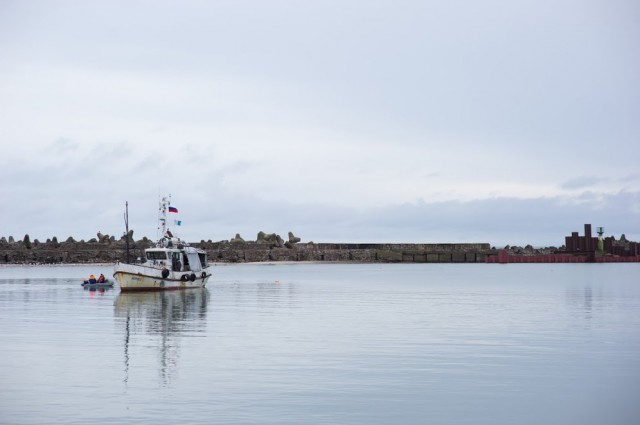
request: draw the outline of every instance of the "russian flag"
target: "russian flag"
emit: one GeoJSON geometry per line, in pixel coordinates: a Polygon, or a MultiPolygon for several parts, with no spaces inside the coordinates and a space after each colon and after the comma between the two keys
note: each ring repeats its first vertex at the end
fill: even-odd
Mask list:
{"type": "Polygon", "coordinates": [[[178,213],[178,209],[172,206],[169,206],[169,209],[168,209],[170,213],[178,213]]]}

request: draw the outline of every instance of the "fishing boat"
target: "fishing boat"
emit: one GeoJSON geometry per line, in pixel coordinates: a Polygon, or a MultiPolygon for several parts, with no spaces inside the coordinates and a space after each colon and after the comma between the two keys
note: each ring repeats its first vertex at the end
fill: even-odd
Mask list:
{"type": "MultiPolygon", "coordinates": [[[[173,234],[167,227],[167,212],[173,209],[170,205],[170,197],[163,197],[160,201],[158,221],[160,237],[153,247],[145,249],[145,257],[134,263],[121,262],[115,263],[113,276],[119,284],[121,292],[136,291],[171,290],[195,288],[203,288],[211,276],[211,268],[208,263],[206,251],[193,247],[173,234]]],[[[128,235],[128,218],[125,212],[125,220],[128,235]]]]}

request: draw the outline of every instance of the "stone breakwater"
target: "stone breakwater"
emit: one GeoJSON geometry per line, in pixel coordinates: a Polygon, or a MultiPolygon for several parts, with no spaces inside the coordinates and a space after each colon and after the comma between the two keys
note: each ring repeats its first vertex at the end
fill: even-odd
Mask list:
{"type": "MultiPolygon", "coordinates": [[[[112,238],[99,241],[95,239],[88,241],[76,241],[71,238],[63,242],[48,240],[44,242],[23,240],[19,241],[7,240],[3,237],[0,241],[0,264],[47,264],[92,263],[110,263],[125,259],[126,239],[115,240],[112,238]]],[[[130,258],[143,257],[145,248],[152,245],[151,241],[144,239],[139,241],[130,241],[130,258]]]]}
{"type": "MultiPolygon", "coordinates": [[[[449,244],[385,244],[315,243],[311,242],[283,244],[278,241],[272,242],[262,240],[253,242],[234,239],[230,241],[192,243],[191,245],[206,250],[211,262],[230,263],[296,261],[383,263],[485,263],[487,256],[497,255],[497,251],[487,243],[449,244]]],[[[73,263],[107,263],[126,260],[126,240],[105,237],[88,241],[75,241],[71,238],[64,242],[49,240],[44,242],[24,240],[18,241],[2,239],[0,243],[0,264],[50,264],[73,263]]],[[[130,240],[130,259],[144,258],[144,249],[154,245],[148,238],[136,241],[130,240]]]]}
{"type": "Polygon", "coordinates": [[[198,246],[208,252],[209,257],[212,261],[229,262],[308,261],[327,262],[414,263],[484,263],[488,255],[494,255],[498,252],[487,243],[451,244],[391,244],[313,243],[297,243],[289,246],[281,247],[258,242],[201,242],[198,246]]]}

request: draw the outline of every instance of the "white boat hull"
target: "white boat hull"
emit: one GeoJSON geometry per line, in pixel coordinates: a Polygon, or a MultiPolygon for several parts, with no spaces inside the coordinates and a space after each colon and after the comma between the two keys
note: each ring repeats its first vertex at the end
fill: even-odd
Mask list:
{"type": "Polygon", "coordinates": [[[182,271],[178,272],[170,271],[166,277],[162,276],[162,269],[154,267],[137,264],[124,264],[120,263],[115,266],[113,276],[119,284],[121,291],[125,292],[130,291],[139,291],[170,290],[196,288],[204,288],[211,275],[210,267],[199,272],[182,271]]]}

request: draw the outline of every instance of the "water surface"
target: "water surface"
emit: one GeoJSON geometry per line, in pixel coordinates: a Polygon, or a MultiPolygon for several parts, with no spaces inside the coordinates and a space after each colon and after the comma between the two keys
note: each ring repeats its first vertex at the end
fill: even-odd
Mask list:
{"type": "Polygon", "coordinates": [[[117,287],[103,292],[81,289],[81,280],[90,274],[112,275],[109,267],[0,267],[0,424],[160,424],[164,423],[223,424],[605,424],[640,424],[640,264],[518,264],[510,265],[454,264],[362,265],[347,264],[219,265],[206,289],[161,293],[122,294],[117,287]]]}

